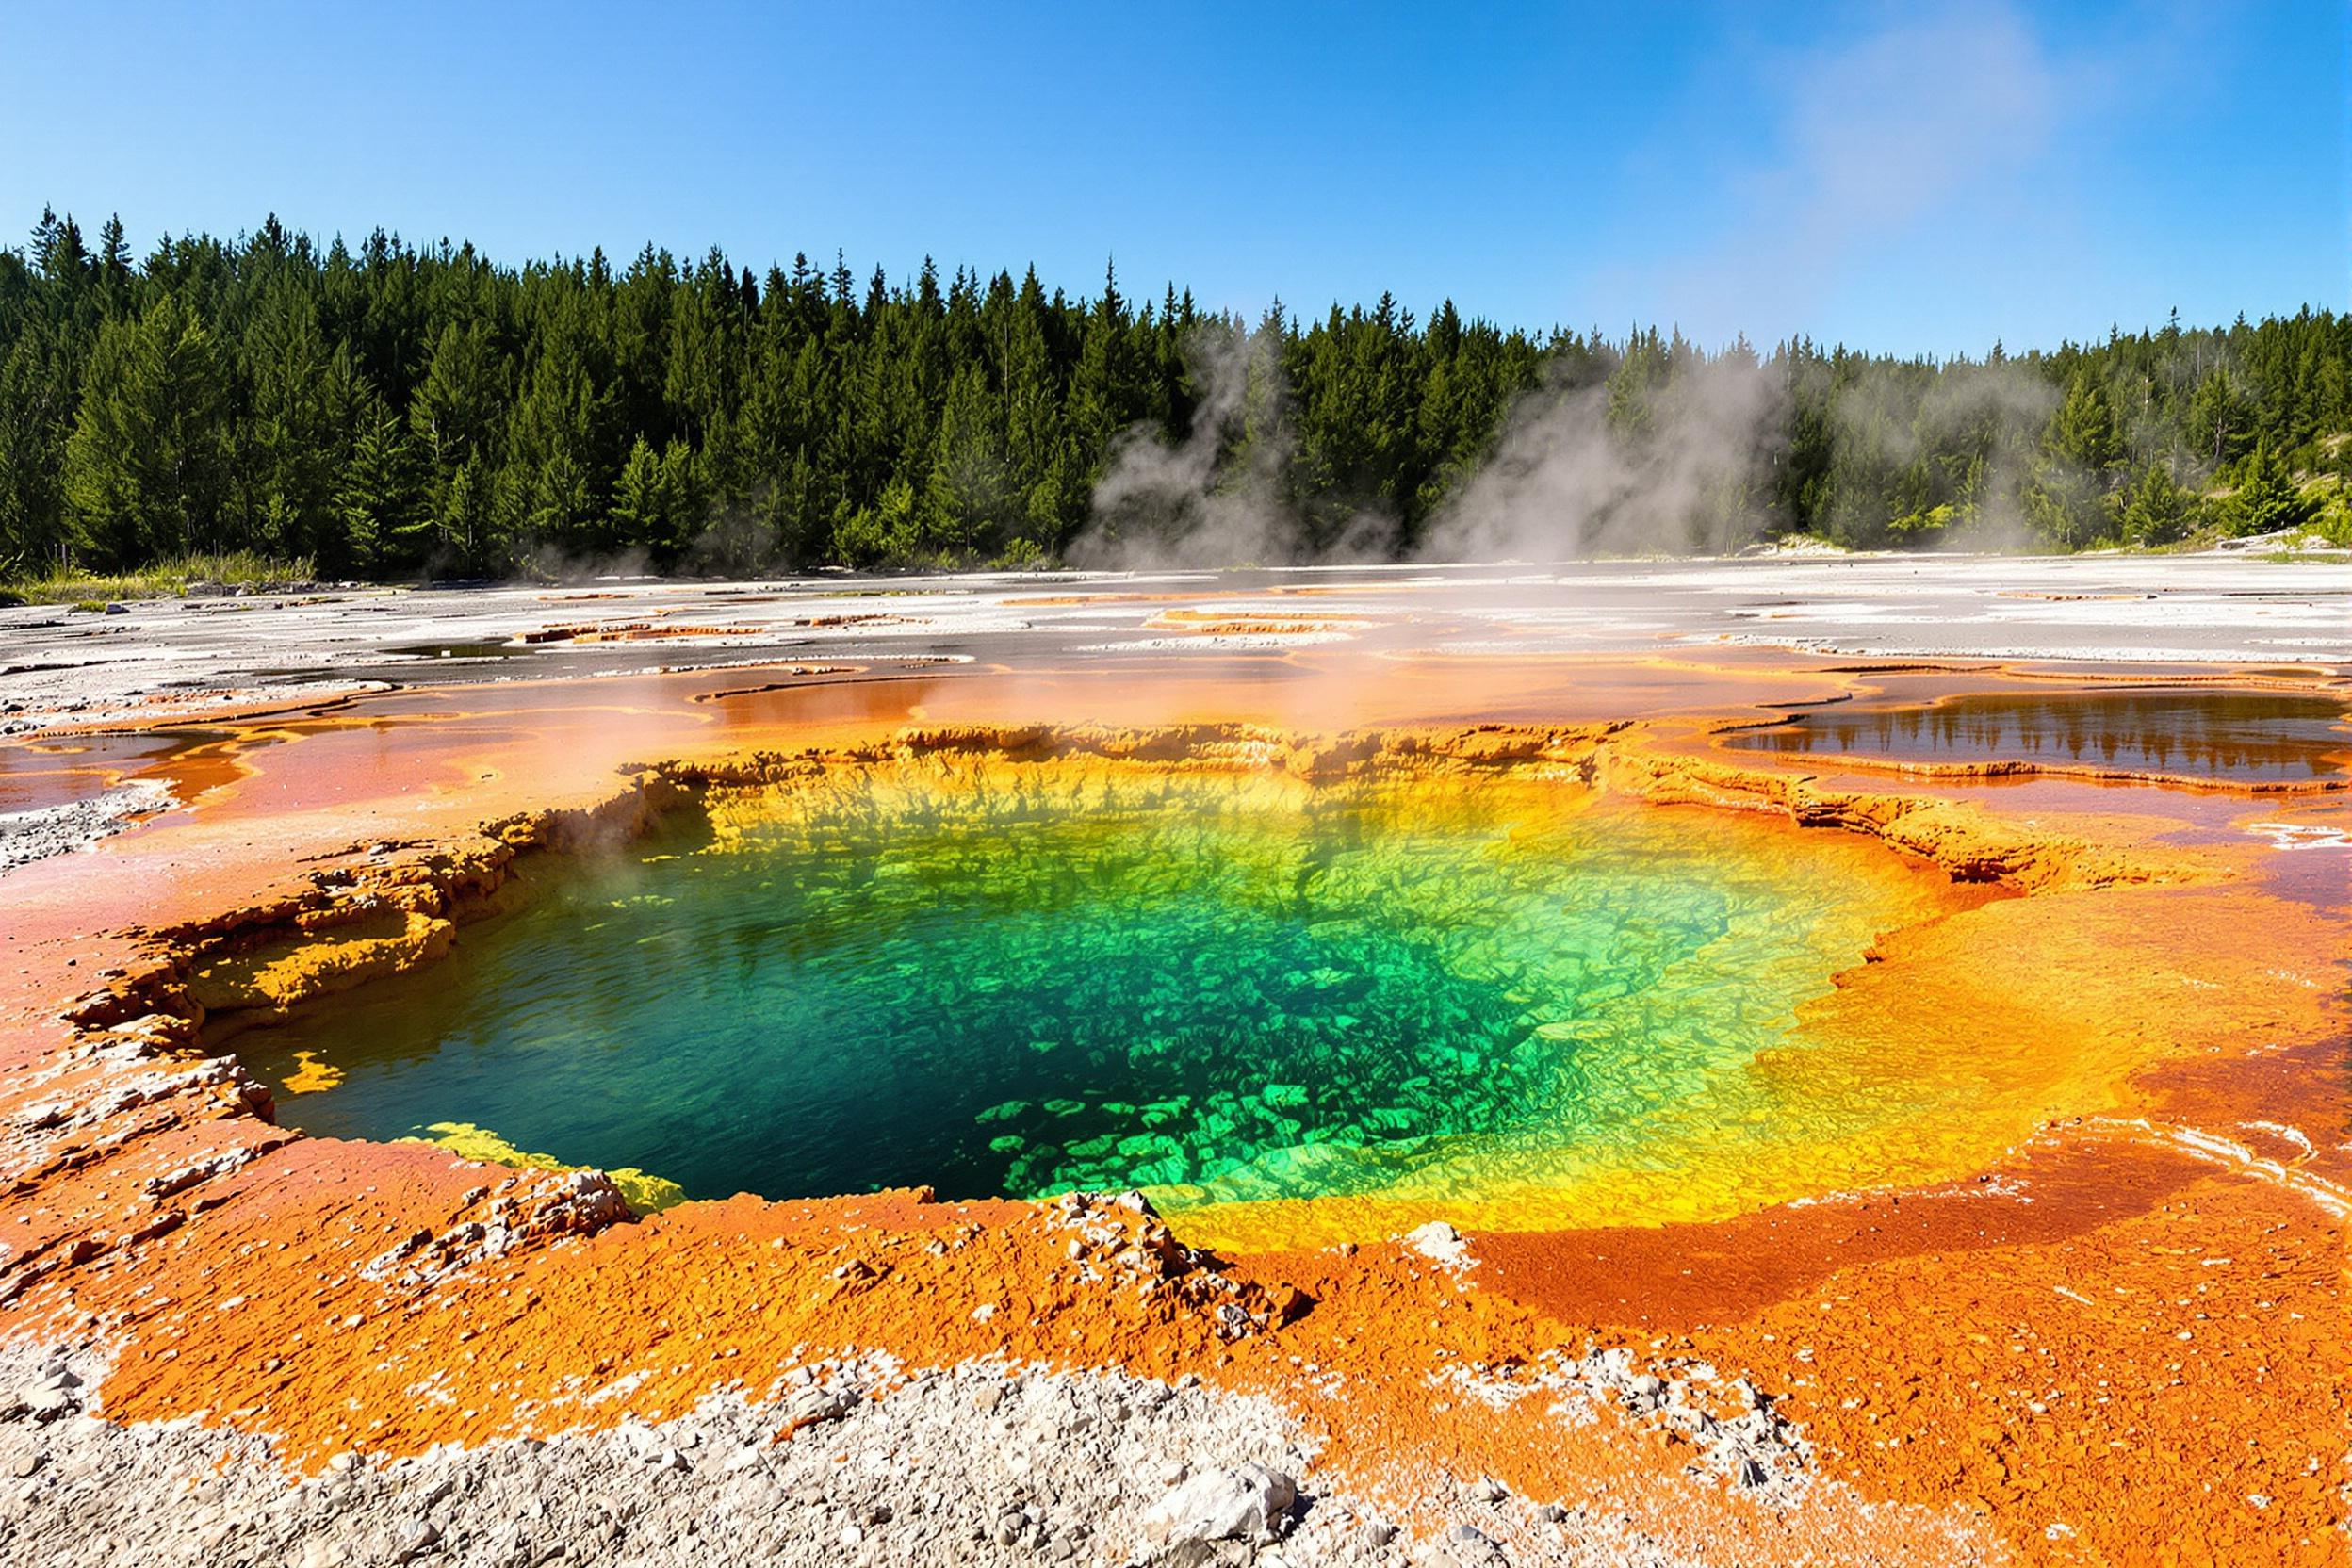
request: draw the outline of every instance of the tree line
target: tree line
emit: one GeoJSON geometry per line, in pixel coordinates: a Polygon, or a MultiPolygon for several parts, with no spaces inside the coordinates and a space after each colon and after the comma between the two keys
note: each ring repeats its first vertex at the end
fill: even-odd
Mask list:
{"type": "MultiPolygon", "coordinates": [[[[1636,476],[1699,445],[1723,456],[1669,500],[1563,490],[1560,506],[1621,511],[1640,526],[1581,532],[1629,549],[1802,532],[1856,547],[1995,536],[2064,547],[2342,520],[2352,451],[2352,318],[2321,310],[2211,329],[2165,328],[2018,354],[1903,360],[1800,341],[1707,351],[1674,333],[1504,329],[1441,303],[1423,320],[1391,298],[1303,318],[1277,303],[1255,321],[1200,308],[1186,290],[1131,300],[1111,272],[1091,294],[926,262],[911,279],[795,259],[758,276],[714,249],[690,264],[651,247],[617,269],[603,254],[499,266],[466,244],[409,245],[384,232],[322,246],[272,220],[236,239],[184,234],[135,258],[119,218],[89,238],[73,218],[45,213],[26,246],[0,251],[0,575],[71,564],[122,569],[183,552],[245,550],[312,559],[322,576],[498,576],[552,558],[698,571],[1057,561],[1106,541],[1166,541],[1223,498],[1280,522],[1264,547],[1285,556],[1437,550],[1482,470],[1544,420],[1576,422],[1575,451],[1606,451],[1636,476]],[[1104,483],[1165,454],[1184,454],[1172,482],[1104,483]]],[[[1511,539],[1540,551],[1553,521],[1534,506],[1511,539]]]]}

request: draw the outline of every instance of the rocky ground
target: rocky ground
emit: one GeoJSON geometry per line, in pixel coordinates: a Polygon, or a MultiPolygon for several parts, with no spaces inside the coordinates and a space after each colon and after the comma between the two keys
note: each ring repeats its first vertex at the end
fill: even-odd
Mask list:
{"type": "Polygon", "coordinates": [[[1088,662],[1343,645],[1361,649],[1441,646],[1455,652],[1615,654],[1740,645],[1873,657],[2302,663],[2352,662],[2352,561],[2285,564],[2230,556],[1927,557],[1880,556],[1134,574],[1025,573],[739,582],[611,580],[571,588],[358,589],[240,598],[140,601],[101,617],[40,605],[0,609],[0,737],[183,719],[413,685],[623,675],[769,664],[796,659],[1033,663],[1078,656],[1088,662]]]}
{"type": "Polygon", "coordinates": [[[140,779],[119,785],[97,795],[0,815],[0,873],[54,855],[67,853],[101,840],[171,806],[174,799],[168,786],[157,780],[140,779]]]}
{"type": "MultiPolygon", "coordinates": [[[[87,1351],[17,1346],[0,1360],[0,1563],[254,1565],[260,1568],[429,1563],[519,1568],[544,1563],[722,1564],[983,1563],[1410,1564],[1472,1568],[1512,1562],[1677,1568],[1690,1561],[1609,1517],[1517,1497],[1495,1482],[1443,1483],[1446,1528],[1416,1537],[1371,1505],[1321,1486],[1297,1422],[1266,1399],[1101,1372],[1050,1373],[983,1362],[904,1379],[889,1362],[823,1363],[799,1371],[781,1398],[757,1403],[722,1396],[676,1420],[382,1462],[338,1454],[319,1475],[289,1482],[267,1440],[185,1422],[124,1427],[101,1418],[90,1394],[102,1368],[87,1351]]],[[[1762,1488],[1804,1485],[1791,1440],[1761,1407],[1725,1434],[1723,1462],[1762,1488]]],[[[1666,1380],[1611,1364],[1619,1393],[1663,1409],[1681,1405],[1666,1380]]]]}

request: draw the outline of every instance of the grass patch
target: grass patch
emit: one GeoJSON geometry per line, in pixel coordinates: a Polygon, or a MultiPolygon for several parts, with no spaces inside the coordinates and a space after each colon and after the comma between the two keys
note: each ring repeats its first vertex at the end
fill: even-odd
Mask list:
{"type": "Polygon", "coordinates": [[[184,596],[202,586],[247,587],[259,590],[281,589],[315,580],[315,563],[308,557],[279,559],[246,550],[215,554],[194,553],[161,561],[129,573],[97,574],[56,566],[44,574],[0,580],[0,596],[24,602],[103,609],[106,601],[184,596]]]}

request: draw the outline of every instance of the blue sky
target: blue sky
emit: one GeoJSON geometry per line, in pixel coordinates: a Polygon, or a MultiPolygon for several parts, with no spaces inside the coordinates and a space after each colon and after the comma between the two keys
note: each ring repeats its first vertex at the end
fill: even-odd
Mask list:
{"type": "Polygon", "coordinates": [[[1130,293],[1188,284],[1204,302],[1254,315],[1274,294],[1300,312],[1393,292],[1418,312],[1449,296],[1466,312],[1525,326],[1674,323],[1705,342],[1800,333],[1893,352],[1978,351],[2157,323],[2176,304],[2192,322],[2347,302],[2347,8],[2338,0],[2257,5],[1549,5],[1114,6],[819,6],[114,5],[0,4],[0,233],[23,236],[47,202],[95,224],[119,210],[142,252],[164,231],[250,229],[270,212],[311,233],[471,238],[500,259],[659,245],[696,254],[714,243],[751,265],[845,251],[855,270],[1036,264],[1048,283],[1092,290],[1111,254],[1130,293]]]}

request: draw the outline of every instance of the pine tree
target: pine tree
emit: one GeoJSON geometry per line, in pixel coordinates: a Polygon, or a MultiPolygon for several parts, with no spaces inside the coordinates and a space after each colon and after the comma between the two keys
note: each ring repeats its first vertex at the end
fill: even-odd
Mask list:
{"type": "Polygon", "coordinates": [[[60,221],[53,206],[45,204],[33,231],[29,249],[32,265],[35,270],[43,277],[52,275],[52,261],[58,239],[60,221]]]}
{"type": "Polygon", "coordinates": [[[110,216],[101,231],[100,245],[96,259],[101,286],[108,311],[119,314],[127,308],[131,290],[133,262],[123,225],[117,213],[110,216]]]}
{"type": "Polygon", "coordinates": [[[989,396],[979,366],[972,363],[957,373],[944,409],[923,498],[923,537],[926,547],[951,552],[1000,545],[1006,535],[1006,489],[1003,435],[997,400],[989,396]]]}
{"type": "Polygon", "coordinates": [[[494,484],[485,478],[482,461],[469,457],[459,465],[436,497],[428,498],[426,512],[397,531],[405,554],[420,559],[427,572],[471,574],[501,569],[505,564],[494,523],[494,484]]]}
{"type": "Polygon", "coordinates": [[[1104,290],[1086,321],[1080,356],[1073,374],[1067,402],[1069,427],[1086,450],[1099,452],[1129,423],[1127,392],[1130,381],[1126,337],[1131,322],[1112,268],[1106,270],[1104,290]]]}
{"type": "Polygon", "coordinates": [[[591,377],[580,304],[573,299],[561,307],[533,365],[511,423],[500,498],[504,532],[564,550],[607,551],[614,546],[597,496],[609,488],[596,478],[596,430],[602,400],[591,377]]]}
{"type": "Polygon", "coordinates": [[[70,214],[60,219],[45,207],[41,226],[37,231],[36,249],[37,264],[44,277],[55,283],[77,284],[84,280],[90,270],[90,258],[78,225],[70,214]]]}
{"type": "Polygon", "coordinates": [[[479,320],[462,325],[453,320],[441,327],[409,411],[412,432],[433,471],[435,491],[451,481],[456,471],[467,463],[493,455],[493,437],[504,416],[500,368],[486,328],[479,320]]]}
{"type": "Polygon", "coordinates": [[[1045,334],[1043,296],[1031,270],[1016,299],[1007,306],[1002,374],[1007,453],[1015,487],[1028,491],[1043,481],[1063,441],[1065,425],[1051,351],[1045,334]]]}
{"type": "Polygon", "coordinates": [[[2149,464],[2124,505],[2120,516],[2121,531],[2125,539],[2139,544],[2164,544],[2177,541],[2194,529],[2199,509],[2198,498],[2180,485],[2167,463],[2158,462],[2149,464]]]}
{"type": "Polygon", "coordinates": [[[345,561],[362,575],[373,575],[384,568],[389,553],[413,533],[413,514],[420,498],[405,423],[384,400],[368,390],[366,394],[349,460],[337,481],[332,502],[333,513],[341,524],[341,540],[333,559],[345,561]]]}
{"type": "Polygon", "coordinates": [[[65,543],[65,505],[60,471],[76,394],[71,378],[71,358],[54,329],[41,322],[21,334],[0,360],[0,570],[35,568],[57,560],[65,543]]]}
{"type": "Polygon", "coordinates": [[[2236,487],[2223,509],[2230,533],[2241,536],[2273,533],[2299,527],[2310,521],[2317,509],[2295,482],[2287,466],[2265,437],[2259,440],[2245,464],[2236,487]]]}
{"type": "Polygon", "coordinates": [[[138,319],[108,322],[92,353],[74,432],[65,448],[64,489],[80,536],[102,564],[128,566],[159,556],[231,545],[221,527],[228,461],[225,376],[213,340],[203,325],[168,294],[138,319]]]}
{"type": "Polygon", "coordinates": [[[235,463],[250,495],[247,534],[264,549],[286,554],[338,551],[328,506],[339,450],[325,397],[328,354],[310,298],[289,284],[274,288],[245,335],[250,412],[235,463]]]}
{"type": "Polygon", "coordinates": [[[609,515],[612,534],[622,547],[653,550],[664,559],[672,558],[691,535],[694,495],[691,449],[681,441],[672,441],[664,451],[658,454],[643,437],[637,438],[616,480],[609,515]]]}
{"type": "Polygon", "coordinates": [[[2208,464],[2217,466],[2235,454],[2245,434],[2246,416],[2236,382],[2223,368],[2215,367],[2199,381],[2187,413],[2184,434],[2208,464]]]}
{"type": "Polygon", "coordinates": [[[1073,436],[1060,440],[1041,477],[1028,491],[1023,510],[1025,520],[1021,537],[1034,545],[1056,553],[1068,546],[1086,518],[1089,489],[1088,465],[1073,436]]]}
{"type": "Polygon", "coordinates": [[[2104,387],[2099,380],[2086,372],[2074,376],[2066,399],[2053,416],[2047,443],[2052,453],[2076,463],[2092,475],[2102,476],[2121,460],[2122,450],[2116,422],[2104,387]]]}

